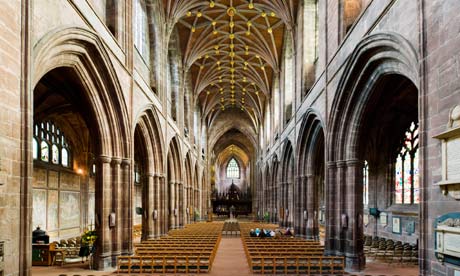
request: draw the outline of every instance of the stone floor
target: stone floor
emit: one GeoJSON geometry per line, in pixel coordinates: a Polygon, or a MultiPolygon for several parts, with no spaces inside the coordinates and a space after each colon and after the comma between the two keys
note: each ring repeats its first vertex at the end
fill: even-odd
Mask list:
{"type": "MultiPolygon", "coordinates": [[[[222,237],[217,254],[210,273],[202,275],[217,276],[225,276],[236,275],[241,276],[252,275],[249,268],[245,255],[242,242],[240,238],[232,238],[222,237]]],[[[32,272],[32,276],[90,276],[117,275],[116,271],[106,271],[102,272],[96,271],[92,271],[88,269],[88,263],[77,263],[75,264],[67,264],[62,267],[58,266],[50,267],[33,267],[32,272]]],[[[352,273],[348,275],[356,275],[365,276],[369,275],[376,276],[418,276],[418,267],[414,265],[398,265],[376,262],[368,262],[365,271],[358,273],[352,273]]],[[[156,275],[163,275],[161,274],[153,274],[156,275]]]]}

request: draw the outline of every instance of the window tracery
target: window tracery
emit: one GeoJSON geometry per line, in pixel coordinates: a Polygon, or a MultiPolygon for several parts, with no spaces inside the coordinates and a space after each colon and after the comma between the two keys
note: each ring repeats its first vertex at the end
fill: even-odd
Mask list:
{"type": "Polygon", "coordinates": [[[58,129],[52,121],[48,121],[35,124],[34,129],[34,133],[32,143],[33,159],[48,163],[65,167],[70,167],[70,151],[69,146],[66,141],[65,137],[59,128],[58,129]]]}

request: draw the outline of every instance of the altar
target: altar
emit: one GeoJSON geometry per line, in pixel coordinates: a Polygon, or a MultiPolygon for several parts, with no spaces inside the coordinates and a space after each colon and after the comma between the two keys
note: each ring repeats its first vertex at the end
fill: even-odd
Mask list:
{"type": "Polygon", "coordinates": [[[213,213],[218,216],[222,216],[229,217],[229,219],[231,214],[235,218],[242,215],[248,216],[252,211],[252,201],[251,196],[249,192],[244,193],[240,190],[238,186],[233,183],[226,192],[220,193],[214,192],[212,195],[212,203],[213,213]]]}

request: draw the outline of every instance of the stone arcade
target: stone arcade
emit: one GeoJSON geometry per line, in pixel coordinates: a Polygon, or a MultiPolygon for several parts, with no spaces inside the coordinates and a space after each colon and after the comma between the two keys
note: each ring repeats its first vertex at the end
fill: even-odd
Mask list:
{"type": "Polygon", "coordinates": [[[213,213],[225,214],[232,206],[238,219],[257,220],[292,228],[297,237],[322,242],[325,255],[343,256],[347,271],[362,271],[371,258],[378,259],[378,241],[410,249],[418,264],[417,274],[426,275],[458,275],[460,271],[459,219],[460,201],[460,127],[460,1],[454,0],[44,0],[1,0],[0,8],[0,275],[33,275],[32,262],[51,264],[32,247],[32,232],[38,226],[45,230],[51,242],[80,237],[85,230],[95,229],[97,236],[93,259],[96,270],[109,270],[117,266],[117,257],[134,254],[134,242],[161,238],[171,230],[183,229],[188,225],[213,219],[213,213]],[[230,199],[242,206],[225,205],[230,199]]]}

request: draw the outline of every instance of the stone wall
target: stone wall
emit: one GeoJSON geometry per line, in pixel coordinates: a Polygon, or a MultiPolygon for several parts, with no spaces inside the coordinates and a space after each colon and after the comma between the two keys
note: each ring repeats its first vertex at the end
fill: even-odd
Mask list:
{"type": "Polygon", "coordinates": [[[0,148],[0,228],[1,235],[0,240],[4,242],[5,249],[4,256],[4,275],[19,275],[20,266],[27,271],[31,261],[24,258],[21,254],[23,250],[30,251],[29,246],[24,246],[20,235],[23,231],[20,224],[20,217],[29,218],[31,214],[28,203],[21,207],[21,197],[28,179],[22,175],[24,156],[31,157],[30,153],[24,151],[24,145],[32,143],[23,141],[24,133],[29,130],[21,125],[24,119],[22,111],[24,95],[22,90],[23,80],[23,41],[24,37],[22,31],[23,22],[22,11],[22,5],[24,1],[6,1],[0,5],[0,27],[1,31],[0,42],[0,148]]]}

